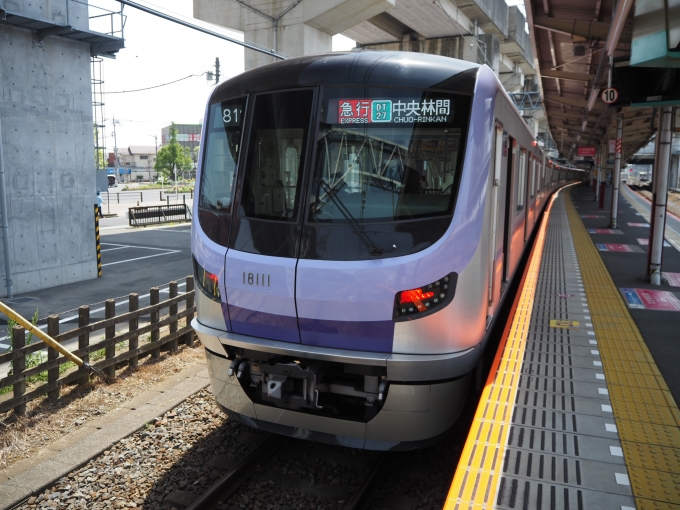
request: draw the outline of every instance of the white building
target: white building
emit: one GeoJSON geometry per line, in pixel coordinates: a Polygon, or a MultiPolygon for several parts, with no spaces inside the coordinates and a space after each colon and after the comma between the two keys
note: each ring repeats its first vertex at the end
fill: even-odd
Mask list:
{"type": "Polygon", "coordinates": [[[157,173],[154,169],[156,158],[157,150],[155,146],[143,146],[130,146],[125,149],[119,150],[117,156],[117,175],[119,182],[153,181],[157,177],[157,173]]]}

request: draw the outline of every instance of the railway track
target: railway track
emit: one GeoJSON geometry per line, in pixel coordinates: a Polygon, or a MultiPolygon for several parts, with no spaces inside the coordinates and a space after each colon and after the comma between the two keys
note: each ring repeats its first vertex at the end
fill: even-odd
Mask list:
{"type": "MultiPolygon", "coordinates": [[[[235,462],[225,458],[213,459],[212,464],[226,469],[225,473],[212,485],[200,495],[179,492],[171,493],[164,503],[166,507],[182,508],[186,510],[229,510],[251,504],[251,498],[246,495],[244,489],[253,489],[257,493],[262,484],[268,486],[269,492],[276,492],[275,487],[304,491],[310,500],[314,499],[314,508],[341,508],[345,510],[360,510],[369,508],[374,491],[384,480],[390,468],[388,461],[389,453],[380,453],[358,456],[348,453],[334,453],[329,456],[328,452],[319,452],[314,444],[273,435],[258,435],[259,441],[247,454],[235,462]],[[336,464],[343,464],[356,471],[361,483],[351,488],[315,480],[312,474],[301,480],[294,470],[290,470],[282,476],[280,468],[273,469],[273,465],[285,463],[291,458],[312,458],[321,459],[336,464]]],[[[261,508],[275,507],[263,497],[261,508]]]]}

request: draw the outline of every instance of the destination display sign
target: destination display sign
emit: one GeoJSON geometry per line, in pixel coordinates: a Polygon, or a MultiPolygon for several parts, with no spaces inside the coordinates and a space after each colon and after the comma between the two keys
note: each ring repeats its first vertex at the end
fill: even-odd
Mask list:
{"type": "Polygon", "coordinates": [[[450,99],[414,99],[337,99],[337,124],[358,124],[389,123],[393,124],[422,122],[427,123],[448,123],[452,115],[450,99]]]}

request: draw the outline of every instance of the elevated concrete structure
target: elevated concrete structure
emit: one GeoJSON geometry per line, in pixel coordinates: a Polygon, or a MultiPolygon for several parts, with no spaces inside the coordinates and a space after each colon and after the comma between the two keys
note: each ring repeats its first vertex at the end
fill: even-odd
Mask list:
{"type": "MultiPolygon", "coordinates": [[[[372,48],[397,49],[441,54],[487,64],[512,85],[508,90],[514,91],[523,89],[524,78],[535,74],[530,38],[524,29],[525,19],[517,7],[508,8],[504,0],[435,0],[326,0],[322,1],[302,0],[287,3],[279,0],[194,0],[194,17],[244,32],[246,40],[295,56],[331,50],[330,36],[340,33],[356,41],[360,46],[372,48]],[[463,41],[467,41],[468,49],[463,48],[463,41]],[[455,38],[462,38],[460,42],[454,42],[455,38]]],[[[273,61],[272,57],[246,50],[246,70],[273,61]]]]}
{"type": "MultiPolygon", "coordinates": [[[[421,52],[442,55],[488,65],[500,78],[508,92],[536,92],[535,70],[531,39],[525,30],[525,19],[518,7],[509,7],[504,0],[301,0],[287,2],[283,0],[194,0],[194,17],[206,21],[244,32],[246,40],[292,56],[331,51],[331,36],[340,33],[356,41],[359,46],[374,49],[421,52]]],[[[535,134],[542,132],[549,137],[544,108],[540,107],[523,113],[535,134]]],[[[272,57],[246,49],[245,70],[274,61],[272,57]]]]}
{"type": "MultiPolygon", "coordinates": [[[[396,0],[331,0],[319,1],[303,0],[290,3],[282,0],[194,0],[194,17],[206,21],[243,32],[247,41],[276,50],[291,56],[300,56],[308,54],[327,52],[331,50],[331,36],[375,16],[393,6],[396,0]]],[[[245,71],[275,61],[273,57],[247,49],[245,49],[245,71]]]]}
{"type": "MultiPolygon", "coordinates": [[[[89,34],[87,5],[65,0],[35,0],[29,1],[0,1],[0,106],[0,114],[9,229],[8,241],[13,291],[17,294],[97,277],[93,206],[96,200],[92,102],[90,60],[93,43],[74,39],[77,34],[89,34]],[[26,26],[17,26],[21,20],[31,20],[42,32],[26,26]]],[[[4,267],[0,264],[0,296],[6,296],[4,267]]],[[[100,42],[116,42],[114,37],[105,36],[100,42]]],[[[0,258],[5,256],[0,242],[0,258]]],[[[119,49],[123,40],[117,39],[119,49]]]]}

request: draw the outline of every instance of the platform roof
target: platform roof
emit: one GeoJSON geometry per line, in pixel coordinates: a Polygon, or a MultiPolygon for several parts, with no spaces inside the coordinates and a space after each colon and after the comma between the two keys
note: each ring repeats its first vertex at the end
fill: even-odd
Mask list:
{"type": "MultiPolygon", "coordinates": [[[[551,134],[562,154],[570,159],[576,155],[576,147],[580,145],[596,145],[602,141],[616,138],[616,122],[617,108],[604,104],[598,92],[607,87],[609,68],[608,47],[613,47],[614,67],[629,65],[633,26],[634,0],[619,0],[621,13],[617,14],[615,0],[524,0],[535,59],[535,66],[551,134]],[[616,38],[616,25],[621,25],[620,37],[616,38]]],[[[620,112],[624,117],[623,138],[623,158],[627,158],[647,142],[656,130],[657,125],[651,108],[622,107],[620,112]]]]}

